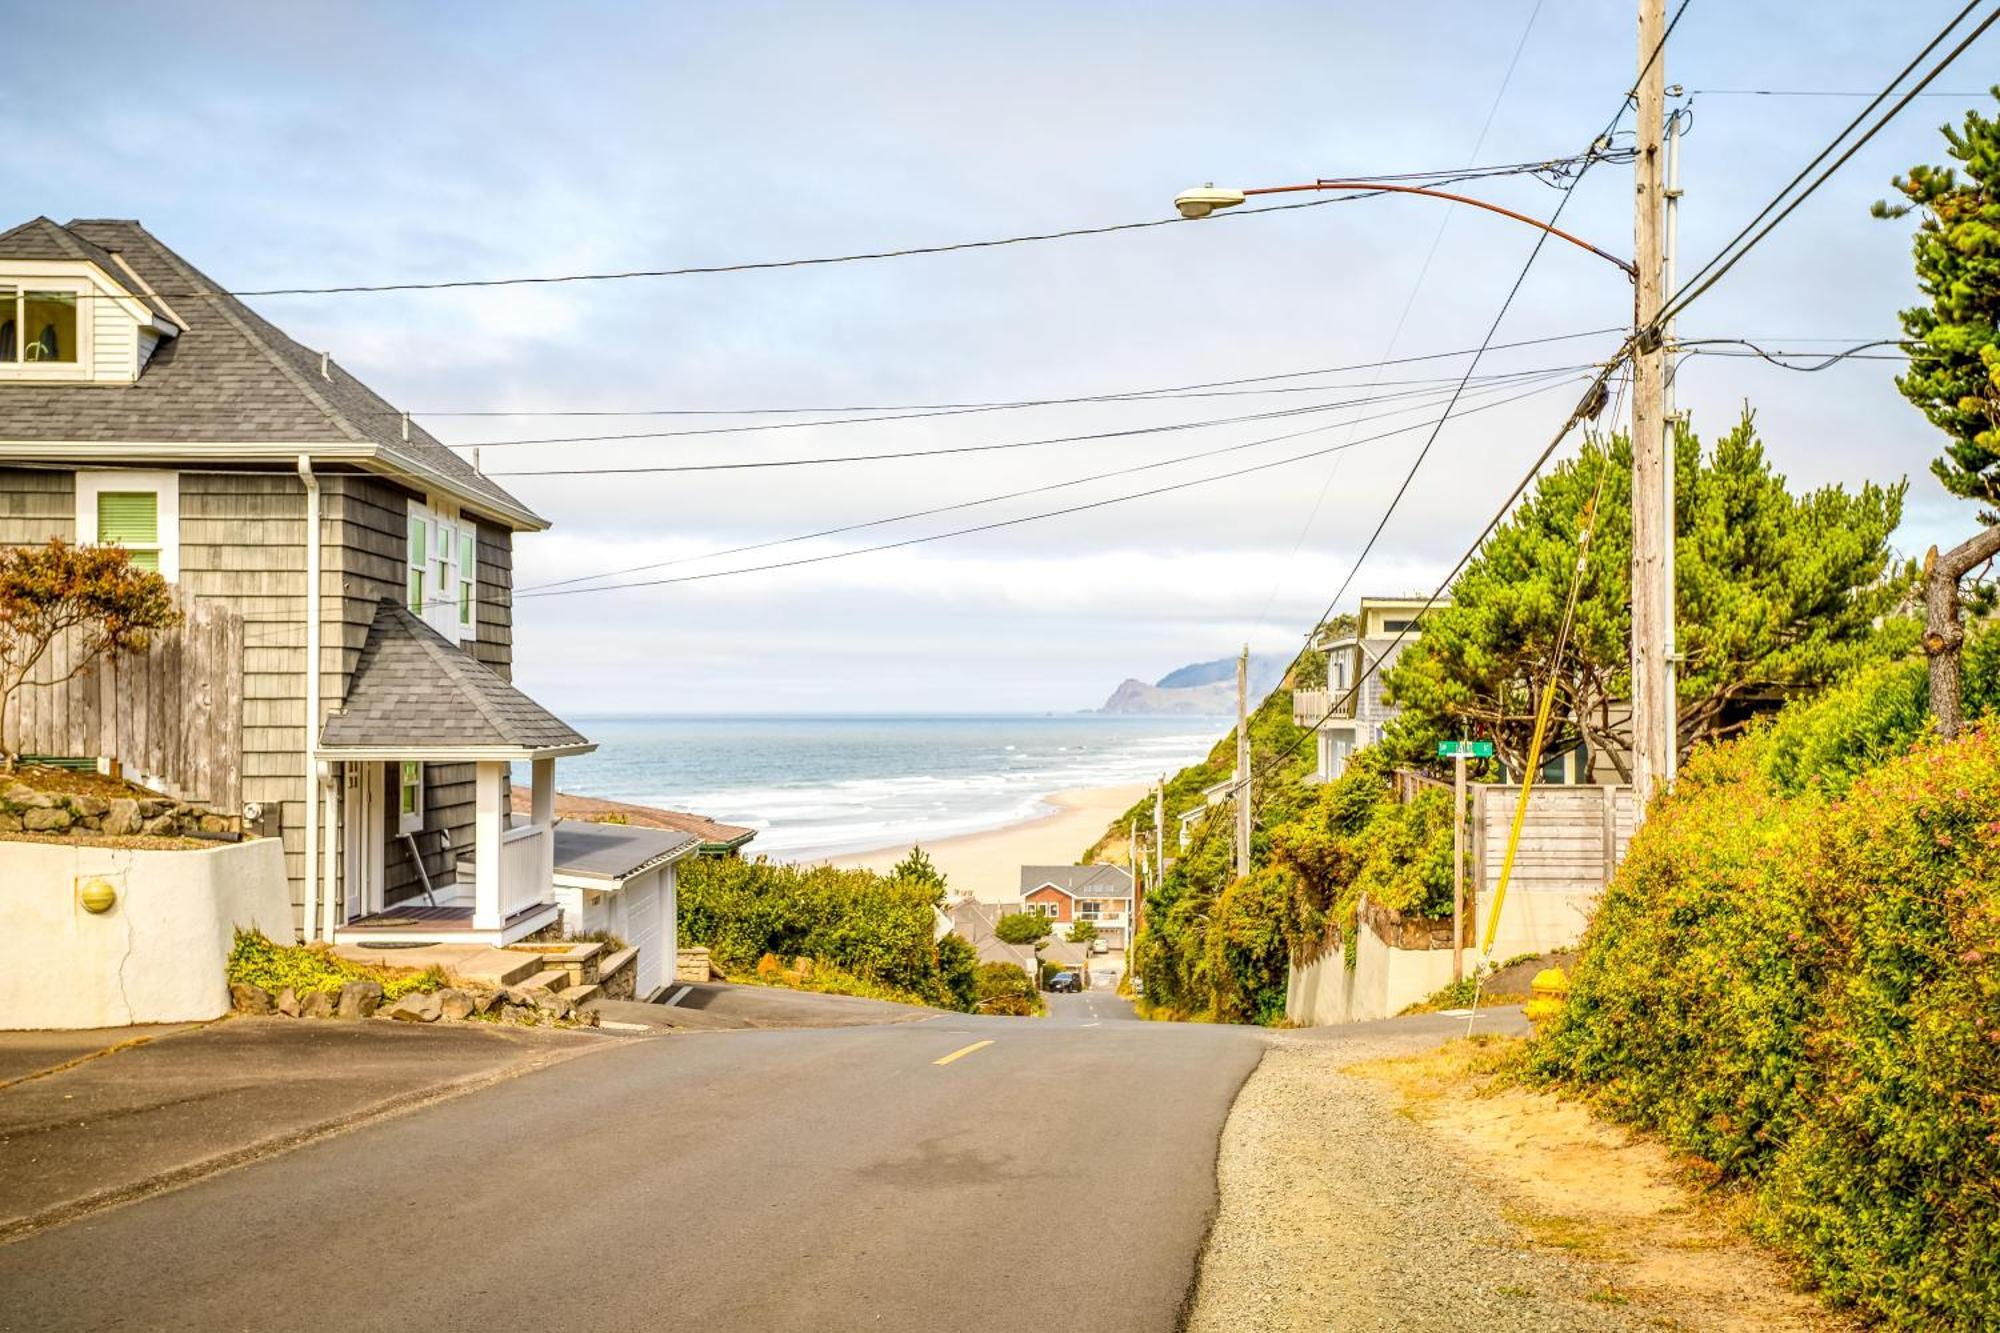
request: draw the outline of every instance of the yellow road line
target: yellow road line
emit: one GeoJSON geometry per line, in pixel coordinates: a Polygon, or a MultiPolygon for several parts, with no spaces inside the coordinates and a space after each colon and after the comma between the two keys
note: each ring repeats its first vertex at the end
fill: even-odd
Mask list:
{"type": "Polygon", "coordinates": [[[941,1066],[946,1065],[993,1044],[993,1040],[988,1039],[973,1043],[934,1061],[935,1065],[941,1066]]]}

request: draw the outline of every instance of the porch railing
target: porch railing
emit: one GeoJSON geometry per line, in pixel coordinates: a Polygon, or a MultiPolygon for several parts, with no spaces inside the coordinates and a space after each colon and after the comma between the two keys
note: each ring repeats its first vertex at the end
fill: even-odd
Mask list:
{"type": "Polygon", "coordinates": [[[525,908],[552,901],[552,884],[544,869],[543,846],[551,831],[540,825],[528,825],[507,830],[502,839],[500,862],[501,913],[503,921],[525,908]]]}
{"type": "Polygon", "coordinates": [[[1330,717],[1345,719],[1354,717],[1354,690],[1346,688],[1334,691],[1324,689],[1293,691],[1293,716],[1295,725],[1305,727],[1313,726],[1330,717]]]}

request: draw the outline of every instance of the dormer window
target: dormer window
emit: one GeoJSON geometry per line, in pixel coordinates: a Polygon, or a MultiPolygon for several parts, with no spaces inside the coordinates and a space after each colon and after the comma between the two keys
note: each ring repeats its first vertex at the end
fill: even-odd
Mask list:
{"type": "Polygon", "coordinates": [[[0,364],[77,364],[80,355],[77,290],[40,289],[32,287],[0,286],[0,364]]]}

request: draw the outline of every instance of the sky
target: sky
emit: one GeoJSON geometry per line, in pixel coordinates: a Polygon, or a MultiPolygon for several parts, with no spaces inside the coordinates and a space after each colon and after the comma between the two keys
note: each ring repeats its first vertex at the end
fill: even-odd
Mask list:
{"type": "MultiPolygon", "coordinates": [[[[1488,353],[1479,372],[1551,371],[1510,391],[1479,383],[1444,428],[1364,566],[1352,569],[1467,358],[1378,363],[1479,345],[1538,237],[1518,223],[1425,199],[1384,199],[937,255],[757,272],[416,293],[257,298],[258,309],[461,447],[554,526],[516,539],[517,588],[673,561],[624,583],[798,560],[1111,500],[1085,511],[803,566],[599,592],[516,598],[516,683],[560,712],[1065,711],[1096,706],[1120,681],[1235,652],[1291,650],[1352,572],[1346,598],[1429,592],[1564,418],[1611,333],[1488,353]],[[1061,405],[836,425],[825,414],[662,416],[459,415],[897,407],[1091,396],[1335,368],[1276,382],[1291,392],[1061,405]],[[1208,421],[1384,394],[1423,395],[1297,417],[891,461],[641,474],[600,469],[966,448],[1208,421]],[[718,557],[713,553],[1122,470],[1129,474],[855,532],[718,557]],[[495,442],[774,424],[787,428],[637,440],[495,442]],[[1319,456],[1145,497],[1135,493],[1316,450],[1319,456]]],[[[0,0],[16,88],[0,105],[0,227],[31,217],[134,217],[220,282],[241,289],[674,268],[847,254],[1162,219],[1191,184],[1252,186],[1568,157],[1588,147],[1631,84],[1637,47],[1632,6],[1592,0],[1286,3],[29,5],[0,0]],[[78,79],[106,53],[135,62],[122,79],[78,79]]],[[[1693,0],[1666,56],[1694,111],[1683,154],[1682,272],[1712,254],[1866,102],[1863,97],[1737,96],[1740,89],[1874,93],[1960,5],[1693,0]]],[[[1898,170],[1944,158],[1938,126],[1988,99],[2000,38],[1987,36],[1900,117],[1683,317],[1679,334],[1815,349],[1897,335],[1896,310],[1913,302],[1908,222],[1868,216],[1898,170]]],[[[1708,437],[1751,408],[1774,463],[1798,488],[1910,477],[1901,550],[1961,539],[1976,517],[1928,474],[1943,439],[1894,390],[1894,364],[1856,359],[1815,375],[1707,354],[1682,364],[1677,398],[1708,437]]],[[[1632,316],[1625,275],[1581,249],[1543,246],[1494,339],[1506,343],[1615,328],[1632,316]]],[[[1630,167],[1586,171],[1561,224],[1614,255],[1631,253],[1630,167]]],[[[1528,176],[1463,188],[1544,218],[1561,196],[1528,176]]]]}

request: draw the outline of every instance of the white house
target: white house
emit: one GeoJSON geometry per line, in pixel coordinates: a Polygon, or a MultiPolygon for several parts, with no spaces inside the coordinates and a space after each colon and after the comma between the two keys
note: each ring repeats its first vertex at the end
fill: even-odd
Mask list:
{"type": "Polygon", "coordinates": [[[638,950],[635,998],[649,1001],[669,980],[677,947],[677,864],[700,851],[701,839],[687,832],[589,822],[563,821],[554,825],[554,901],[562,908],[565,927],[573,933],[609,932],[638,950]]]}

